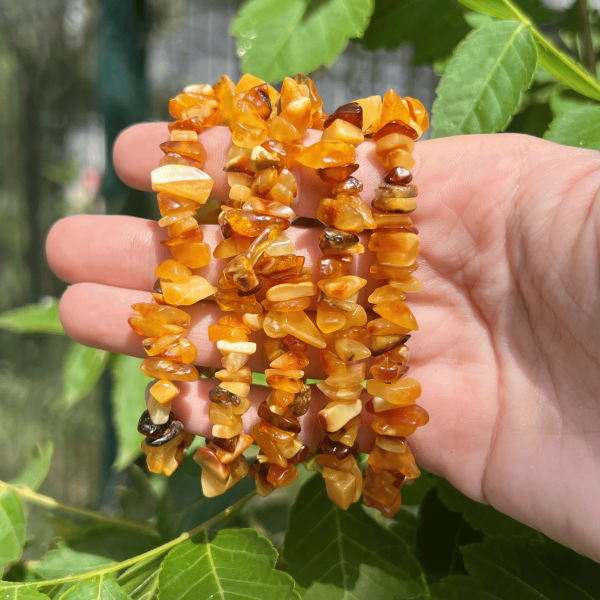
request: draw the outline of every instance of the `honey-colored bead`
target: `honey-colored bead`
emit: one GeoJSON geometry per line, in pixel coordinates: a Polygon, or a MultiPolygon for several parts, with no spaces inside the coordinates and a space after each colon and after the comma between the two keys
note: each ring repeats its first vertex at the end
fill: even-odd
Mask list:
{"type": "Polygon", "coordinates": [[[155,275],[160,278],[169,280],[173,282],[186,282],[190,280],[192,273],[190,269],[172,259],[167,259],[158,266],[155,271],[155,275]]]}
{"type": "Polygon", "coordinates": [[[317,286],[311,282],[302,282],[304,283],[292,284],[286,283],[273,286],[267,291],[266,296],[268,300],[275,301],[281,301],[314,296],[317,292],[317,286]]]}
{"type": "Polygon", "coordinates": [[[177,362],[186,363],[191,363],[197,358],[197,350],[194,344],[191,343],[187,338],[181,337],[177,343],[164,352],[164,357],[177,362]]]}
{"type": "Polygon", "coordinates": [[[316,384],[318,389],[332,401],[347,402],[356,400],[363,391],[362,385],[356,385],[346,388],[335,388],[323,381],[316,384]]]}
{"type": "Polygon", "coordinates": [[[304,97],[298,97],[290,100],[280,113],[280,117],[293,125],[300,135],[302,135],[306,132],[311,121],[311,103],[309,99],[304,97]]]}
{"type": "MultiPolygon", "coordinates": [[[[182,310],[174,307],[162,306],[151,303],[137,303],[131,306],[135,312],[142,317],[149,319],[155,319],[162,323],[181,326],[182,327],[188,327],[191,322],[191,318],[189,314],[182,310]]],[[[158,336],[148,336],[151,337],[160,337],[158,336]]]]}
{"type": "Polygon", "coordinates": [[[250,390],[250,386],[248,382],[236,381],[223,381],[219,387],[226,390],[231,393],[241,398],[246,398],[250,390]]]}
{"type": "Polygon", "coordinates": [[[348,362],[362,360],[371,356],[370,350],[363,344],[355,340],[342,338],[335,341],[334,345],[336,353],[341,360],[348,362]]]}
{"type": "Polygon", "coordinates": [[[173,196],[163,193],[158,193],[157,199],[159,210],[162,216],[173,216],[178,214],[196,211],[200,205],[192,200],[185,198],[173,196]]]}
{"type": "Polygon", "coordinates": [[[196,117],[189,119],[178,120],[168,123],[169,132],[173,133],[175,131],[193,131],[197,133],[201,133],[204,129],[204,126],[200,119],[196,117]]]}
{"type": "Polygon", "coordinates": [[[249,260],[243,255],[239,255],[232,259],[227,265],[223,271],[223,275],[228,283],[234,285],[239,291],[239,295],[246,296],[256,293],[262,285],[260,279],[255,273],[249,260]]]}
{"type": "Polygon", "coordinates": [[[419,236],[413,233],[401,231],[382,231],[384,232],[375,231],[371,236],[369,242],[368,249],[377,252],[400,252],[409,253],[419,246],[419,236]]]}
{"type": "Polygon", "coordinates": [[[217,343],[222,340],[231,341],[240,341],[249,342],[249,335],[244,331],[235,327],[218,324],[216,325],[210,325],[208,328],[209,341],[217,343]]]}
{"type": "Polygon", "coordinates": [[[271,114],[272,110],[272,106],[268,91],[268,85],[264,83],[251,88],[244,96],[244,100],[250,103],[257,109],[258,113],[263,120],[267,121],[271,114]]]}
{"type": "Polygon", "coordinates": [[[294,369],[302,369],[307,366],[309,362],[305,355],[301,352],[287,352],[270,361],[270,367],[276,369],[281,369],[285,370],[294,369]]]}
{"type": "Polygon", "coordinates": [[[152,188],[154,191],[187,198],[200,204],[204,204],[208,198],[212,189],[214,182],[208,175],[199,169],[193,167],[176,165],[166,165],[153,170],[151,174],[152,188]]]}
{"type": "Polygon", "coordinates": [[[323,302],[318,302],[317,306],[316,323],[319,330],[326,334],[330,334],[343,328],[346,324],[346,317],[343,311],[338,309],[332,308],[330,305],[323,302]]]}
{"type": "Polygon", "coordinates": [[[253,239],[236,235],[229,238],[225,239],[218,244],[213,252],[213,256],[218,259],[229,258],[245,253],[249,248],[253,241],[253,239]]]}
{"type": "Polygon", "coordinates": [[[295,481],[298,476],[298,471],[294,465],[290,464],[285,468],[275,464],[270,464],[267,476],[267,481],[276,487],[282,487],[288,485],[294,481],[295,481]]]}
{"type": "Polygon", "coordinates": [[[269,138],[286,144],[293,144],[302,141],[302,135],[293,124],[280,116],[275,116],[269,121],[268,136],[269,138]]]}
{"type": "Polygon", "coordinates": [[[161,379],[181,381],[196,381],[200,378],[197,370],[193,365],[177,363],[171,360],[160,358],[146,358],[143,362],[141,366],[142,371],[149,377],[157,379],[161,379]]]}
{"type": "Polygon", "coordinates": [[[346,313],[346,323],[344,329],[349,328],[360,327],[364,326],[367,322],[367,316],[364,307],[360,305],[356,305],[352,311],[346,313]]]}
{"type": "Polygon", "coordinates": [[[209,417],[210,421],[213,425],[234,426],[239,422],[239,418],[230,410],[227,407],[214,404],[209,405],[209,417]]]}
{"type": "Polygon", "coordinates": [[[408,370],[408,366],[399,364],[375,364],[370,367],[369,371],[373,378],[378,381],[387,383],[394,382],[405,374],[408,370]]]}
{"type": "Polygon", "coordinates": [[[168,226],[168,237],[174,237],[179,236],[197,229],[198,223],[194,217],[190,215],[179,219],[174,223],[168,226]]]}
{"type": "Polygon", "coordinates": [[[292,241],[286,236],[282,234],[273,241],[269,245],[265,251],[265,255],[272,257],[276,257],[295,254],[296,249],[292,241]]]}
{"type": "Polygon", "coordinates": [[[190,240],[192,241],[184,241],[170,246],[173,257],[176,261],[190,269],[197,269],[205,266],[209,264],[211,259],[211,252],[208,244],[201,241],[190,240]]]}
{"type": "Polygon", "coordinates": [[[211,431],[212,437],[231,438],[240,435],[243,430],[243,423],[239,421],[232,425],[213,425],[211,431]]]}
{"type": "Polygon", "coordinates": [[[232,135],[232,142],[237,146],[250,149],[266,141],[268,128],[266,123],[261,117],[257,109],[247,101],[242,101],[233,106],[232,118],[229,125],[232,135]]]}
{"type": "Polygon", "coordinates": [[[420,477],[420,471],[415,463],[414,457],[408,445],[405,445],[405,452],[390,452],[381,448],[377,444],[373,444],[369,458],[369,464],[375,472],[388,471],[401,473],[408,479],[414,479],[420,477]]]}
{"type": "Polygon", "coordinates": [[[291,393],[281,390],[273,389],[269,397],[268,401],[272,406],[273,404],[279,408],[285,408],[292,404],[295,400],[296,394],[291,393]]]}
{"type": "Polygon", "coordinates": [[[245,314],[261,314],[263,311],[262,306],[256,300],[255,296],[240,297],[236,291],[217,291],[214,296],[214,298],[221,310],[225,312],[233,311],[245,314]]]}
{"type": "Polygon", "coordinates": [[[228,210],[224,218],[234,232],[245,237],[256,237],[267,228],[276,225],[282,230],[289,228],[290,224],[288,220],[267,215],[256,215],[251,212],[243,210],[228,210]]]}
{"type": "Polygon", "coordinates": [[[377,252],[377,261],[382,266],[390,266],[403,267],[412,265],[417,258],[420,252],[420,247],[418,241],[414,246],[405,252],[377,252]]]}
{"type": "Polygon", "coordinates": [[[178,468],[183,461],[183,456],[193,437],[188,436],[184,431],[164,445],[156,447],[148,446],[145,441],[142,441],[141,446],[142,451],[146,454],[146,459],[148,470],[154,473],[162,473],[169,476],[178,468]]]}
{"type": "MultiPolygon", "coordinates": [[[[387,336],[371,336],[370,349],[374,357],[376,357],[398,347],[403,344],[411,336],[405,335],[391,335],[387,336]]],[[[398,355],[399,361],[397,362],[407,362],[409,357],[409,353],[407,348],[404,345],[402,348],[403,352],[398,355]]]]}
{"type": "Polygon", "coordinates": [[[302,380],[284,376],[282,375],[272,375],[266,378],[267,386],[277,389],[290,393],[297,393],[301,391],[303,384],[302,380]]]}
{"type": "Polygon", "coordinates": [[[372,215],[378,229],[392,228],[392,229],[408,227],[412,226],[412,220],[407,214],[381,213],[373,210],[372,215]]]}
{"type": "Polygon", "coordinates": [[[391,121],[400,121],[409,124],[411,120],[410,112],[407,103],[404,103],[395,91],[390,89],[384,96],[382,106],[380,120],[381,127],[391,121]]]}
{"type": "Polygon", "coordinates": [[[223,465],[229,465],[240,456],[247,449],[253,444],[253,437],[241,433],[237,438],[234,450],[229,452],[216,445],[210,446],[210,442],[207,442],[207,446],[211,447],[211,448],[223,465]]]}
{"type": "Polygon", "coordinates": [[[250,167],[255,174],[266,169],[275,168],[278,172],[285,166],[277,153],[270,152],[263,146],[257,146],[252,149],[250,156],[250,167]]]}
{"type": "Polygon", "coordinates": [[[167,335],[180,336],[186,333],[186,329],[181,326],[162,322],[156,319],[149,319],[139,316],[133,316],[128,319],[129,326],[138,334],[150,338],[160,338],[167,335]]]}
{"type": "Polygon", "coordinates": [[[320,276],[325,279],[333,279],[349,275],[349,269],[344,263],[333,258],[324,256],[319,259],[317,268],[320,276]]]}
{"type": "Polygon", "coordinates": [[[412,118],[421,129],[424,133],[429,127],[429,118],[428,114],[423,105],[419,100],[409,97],[405,97],[404,101],[408,103],[409,108],[412,118]]]}
{"type": "Polygon", "coordinates": [[[221,340],[217,342],[217,347],[220,352],[225,355],[232,353],[238,353],[250,355],[254,354],[256,351],[256,343],[252,342],[242,341],[231,341],[221,340]]]}
{"type": "Polygon", "coordinates": [[[391,384],[387,384],[372,380],[367,380],[367,390],[370,395],[381,397],[393,404],[400,406],[414,404],[415,400],[421,396],[421,387],[419,382],[413,379],[408,378],[399,380],[391,384]]]}
{"type": "Polygon", "coordinates": [[[335,141],[321,141],[307,147],[299,146],[295,147],[294,157],[300,164],[313,169],[320,169],[330,167],[337,167],[354,164],[355,160],[355,150],[354,146],[343,142],[335,141]]]}
{"type": "MultiPolygon", "coordinates": [[[[199,163],[200,167],[206,162],[207,154],[203,144],[197,141],[168,141],[161,144],[160,147],[164,153],[174,153],[199,163]]],[[[195,136],[197,140],[197,133],[193,132],[189,132],[195,136]]]]}
{"type": "Polygon", "coordinates": [[[388,169],[392,169],[398,167],[409,169],[409,170],[413,168],[415,164],[415,160],[409,152],[402,148],[396,148],[381,157],[381,162],[384,167],[388,169]]]}
{"type": "Polygon", "coordinates": [[[324,224],[346,232],[357,233],[364,231],[366,224],[363,215],[346,201],[328,198],[324,198],[319,204],[317,211],[317,218],[324,224]]]}
{"type": "Polygon", "coordinates": [[[357,100],[355,102],[360,105],[362,109],[363,118],[362,131],[369,134],[372,131],[376,131],[379,127],[380,116],[382,108],[382,101],[381,96],[377,95],[357,100]]]}
{"type": "MultiPolygon", "coordinates": [[[[352,503],[358,501],[360,497],[362,489],[362,474],[358,466],[352,472],[347,473],[326,467],[323,470],[323,475],[326,485],[327,494],[331,501],[344,510],[348,509],[352,503]]],[[[354,456],[349,458],[354,460],[354,456]]]]}
{"type": "Polygon", "coordinates": [[[312,346],[319,348],[324,348],[326,344],[317,328],[307,315],[303,311],[298,312],[280,313],[273,312],[268,314],[279,322],[282,332],[289,334],[303,341],[312,346]]]}
{"type": "Polygon", "coordinates": [[[303,297],[294,299],[274,302],[267,300],[262,301],[262,304],[265,310],[269,311],[284,312],[288,312],[303,311],[309,308],[311,304],[311,299],[307,297],[303,297]]]}
{"type": "Polygon", "coordinates": [[[356,146],[360,144],[364,141],[364,136],[362,129],[342,119],[336,119],[333,123],[326,128],[323,133],[321,139],[323,141],[341,141],[356,146]]]}
{"type": "Polygon", "coordinates": [[[346,423],[343,428],[335,432],[328,433],[329,438],[334,441],[345,445],[351,447],[355,444],[362,421],[360,415],[355,417],[346,423]]]}
{"type": "Polygon", "coordinates": [[[414,197],[409,198],[395,197],[378,197],[372,201],[372,206],[378,210],[385,211],[403,213],[410,213],[417,209],[417,203],[414,197]]]}
{"type": "Polygon", "coordinates": [[[258,331],[263,329],[264,323],[264,315],[248,314],[243,314],[242,317],[244,323],[253,331],[258,331]]]}
{"type": "Polygon", "coordinates": [[[410,330],[418,330],[418,325],[414,316],[407,305],[401,301],[393,301],[393,302],[378,304],[373,307],[374,312],[375,312],[385,319],[410,330]]]}
{"type": "Polygon", "coordinates": [[[245,367],[233,372],[228,371],[227,369],[223,369],[216,372],[214,376],[215,378],[225,382],[239,382],[248,384],[252,383],[252,374],[249,368],[245,367]]]}
{"type": "Polygon", "coordinates": [[[169,107],[169,112],[174,119],[185,119],[198,118],[200,122],[211,115],[218,110],[219,102],[216,98],[202,93],[184,93],[178,95],[170,100],[169,107]]]}
{"type": "Polygon", "coordinates": [[[326,295],[341,299],[345,299],[356,293],[366,285],[366,280],[356,276],[349,275],[335,279],[322,280],[318,282],[318,286],[326,295]]]}
{"type": "Polygon", "coordinates": [[[364,381],[366,373],[366,363],[363,362],[358,364],[348,365],[344,371],[334,373],[325,380],[326,383],[333,387],[350,387],[364,381]]]}
{"type": "Polygon", "coordinates": [[[362,410],[362,404],[359,399],[354,402],[334,402],[330,403],[318,413],[319,420],[322,427],[329,432],[334,432],[339,430],[350,420],[360,414],[362,410]]]}
{"type": "Polygon", "coordinates": [[[154,383],[150,388],[149,392],[156,401],[165,404],[170,404],[173,399],[178,395],[180,391],[178,387],[170,381],[166,379],[162,379],[154,383]]]}
{"type": "Polygon", "coordinates": [[[284,468],[287,467],[288,461],[282,454],[275,441],[260,428],[260,423],[256,423],[251,430],[251,434],[255,441],[259,446],[264,455],[267,457],[268,462],[279,465],[284,468]]]}
{"type": "Polygon", "coordinates": [[[397,267],[385,266],[377,264],[371,265],[369,270],[371,275],[374,279],[385,280],[385,279],[389,280],[394,279],[399,280],[406,279],[406,280],[410,279],[411,274],[418,268],[419,264],[417,261],[406,267],[397,267]]]}
{"type": "Polygon", "coordinates": [[[396,287],[389,285],[385,285],[376,289],[368,298],[368,302],[372,304],[376,304],[393,301],[400,300],[404,300],[406,296],[404,292],[396,287]]]}
{"type": "Polygon", "coordinates": [[[198,276],[192,276],[189,281],[180,283],[161,281],[161,286],[165,300],[168,304],[177,305],[191,305],[212,295],[218,290],[202,277],[198,276]]]}
{"type": "MultiPolygon", "coordinates": [[[[400,133],[392,133],[378,139],[376,143],[376,152],[380,157],[395,149],[399,148],[410,154],[413,152],[415,144],[413,140],[409,137],[400,133]]],[[[398,167],[390,167],[391,170],[398,167]]],[[[402,167],[406,169],[408,167],[402,167]]]]}
{"type": "Polygon", "coordinates": [[[250,355],[239,353],[232,352],[223,357],[221,361],[222,366],[230,372],[235,372],[240,369],[246,364],[249,359],[250,355]]]}
{"type": "Polygon", "coordinates": [[[357,164],[346,164],[348,165],[326,167],[315,170],[317,174],[325,183],[333,183],[337,184],[348,179],[360,166],[357,164]]]}

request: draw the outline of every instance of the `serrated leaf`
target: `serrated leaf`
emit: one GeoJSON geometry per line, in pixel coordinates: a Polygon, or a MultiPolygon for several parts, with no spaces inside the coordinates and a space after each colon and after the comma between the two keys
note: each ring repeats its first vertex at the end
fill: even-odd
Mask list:
{"type": "Polygon", "coordinates": [[[19,333],[36,333],[65,334],[59,316],[59,301],[54,298],[46,297],[37,304],[31,304],[10,310],[0,314],[0,329],[3,329],[19,333]]]}
{"type": "Polygon", "coordinates": [[[120,575],[117,581],[126,593],[134,600],[151,600],[156,597],[158,592],[159,576],[163,555],[162,555],[143,561],[130,568],[120,575]]]}
{"type": "Polygon", "coordinates": [[[38,489],[45,479],[50,468],[53,451],[53,443],[49,441],[42,445],[38,443],[32,450],[27,464],[23,471],[15,478],[10,481],[11,485],[24,486],[28,487],[34,491],[38,489]]]}
{"type": "Polygon", "coordinates": [[[473,30],[457,48],[437,89],[437,98],[433,107],[433,117],[434,137],[478,133],[490,133],[502,131],[519,108],[523,92],[528,89],[536,68],[536,48],[530,29],[521,23],[510,21],[503,21],[482,29],[473,30]]]}
{"type": "Polygon", "coordinates": [[[514,3],[509,0],[458,0],[463,4],[473,10],[494,16],[499,19],[517,20],[529,26],[536,41],[540,66],[560,81],[572,89],[595,100],[600,100],[600,85],[583,67],[559,49],[537,29],[524,12],[514,3]]]}
{"type": "Polygon", "coordinates": [[[464,9],[454,0],[376,0],[374,13],[360,43],[369,49],[385,48],[392,49],[406,42],[413,42],[414,49],[413,62],[417,65],[443,59],[449,55],[461,39],[470,31],[463,15],[464,9]]]}
{"type": "Polygon", "coordinates": [[[565,113],[551,122],[549,129],[544,135],[545,139],[565,145],[600,150],[600,106],[589,106],[571,110],[565,113]]]}
{"type": "Polygon", "coordinates": [[[65,356],[62,370],[63,380],[63,402],[69,407],[73,406],[93,390],[107,364],[110,353],[106,351],[81,345],[77,343],[72,343],[65,356]]]}
{"type": "Polygon", "coordinates": [[[453,575],[444,578],[439,582],[432,585],[431,588],[432,597],[436,600],[501,600],[493,591],[485,591],[481,584],[475,579],[471,577],[463,575],[453,575]]]}
{"type": "Polygon", "coordinates": [[[600,586],[600,565],[550,540],[539,541],[516,538],[489,538],[478,544],[472,544],[461,549],[467,570],[481,585],[482,589],[493,593],[502,600],[530,600],[536,598],[551,600],[591,600],[598,597],[600,586]]]}
{"type": "Polygon", "coordinates": [[[301,586],[308,589],[303,600],[328,599],[360,600],[410,598],[427,598],[428,589],[418,562],[403,539],[381,526],[359,505],[355,504],[347,511],[341,510],[327,498],[322,476],[314,476],[303,486],[291,510],[289,526],[285,537],[284,556],[288,571],[301,586]]]}
{"type": "Polygon", "coordinates": [[[129,600],[129,596],[122,590],[113,577],[109,574],[105,574],[85,580],[70,588],[67,592],[60,596],[60,600],[129,600]]]}
{"type": "Polygon", "coordinates": [[[479,503],[470,499],[456,489],[446,479],[438,478],[438,493],[441,500],[448,509],[461,513],[464,519],[475,529],[489,536],[498,535],[510,536],[516,535],[539,539],[540,534],[531,528],[501,513],[489,505],[479,503]]]}
{"type": "Polygon", "coordinates": [[[137,423],[142,412],[146,409],[145,400],[145,389],[149,381],[140,369],[141,359],[117,354],[111,364],[111,370],[114,381],[113,391],[111,397],[113,409],[113,420],[118,440],[117,454],[113,467],[118,472],[130,465],[141,453],[140,444],[143,438],[137,431],[137,423]]]}
{"type": "Polygon", "coordinates": [[[305,0],[250,0],[241,7],[232,23],[231,32],[237,39],[238,54],[241,59],[241,70],[273,83],[299,72],[308,73],[323,65],[330,66],[347,45],[349,39],[363,36],[373,10],[373,0],[322,0],[318,3],[305,0]]]}
{"type": "Polygon", "coordinates": [[[105,557],[75,551],[68,547],[64,546],[63,547],[51,550],[44,555],[36,566],[30,570],[42,579],[50,580],[73,575],[87,573],[96,569],[113,564],[115,561],[105,557]]]}
{"type": "Polygon", "coordinates": [[[213,538],[207,531],[203,532],[193,540],[189,540],[172,549],[163,562],[159,578],[159,600],[196,600],[200,598],[218,598],[222,600],[231,600],[239,598],[254,598],[262,600],[299,600],[300,596],[294,589],[294,583],[290,575],[274,569],[277,558],[277,552],[268,540],[259,536],[256,531],[248,529],[220,530],[213,538]]]}
{"type": "Polygon", "coordinates": [[[0,581],[0,600],[48,600],[48,596],[39,592],[36,588],[30,585],[28,586],[17,586],[3,587],[0,581]]]}
{"type": "Polygon", "coordinates": [[[0,573],[2,573],[6,565],[18,560],[21,556],[26,538],[26,521],[23,500],[17,492],[12,490],[0,488],[0,573]]]}
{"type": "Polygon", "coordinates": [[[553,117],[556,119],[573,110],[588,107],[595,107],[599,105],[593,101],[570,90],[563,90],[559,91],[555,91],[549,95],[549,102],[553,117]]]}

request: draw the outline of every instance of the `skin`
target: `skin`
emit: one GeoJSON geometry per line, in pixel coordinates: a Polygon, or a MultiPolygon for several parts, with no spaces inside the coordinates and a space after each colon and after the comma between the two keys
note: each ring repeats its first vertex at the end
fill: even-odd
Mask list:
{"type": "MultiPolygon", "coordinates": [[[[413,182],[419,186],[419,209],[413,218],[423,240],[418,275],[423,282],[423,291],[407,298],[421,328],[410,340],[411,375],[423,383],[423,394],[418,403],[429,411],[432,420],[410,438],[420,466],[445,477],[470,498],[486,503],[600,562],[600,267],[600,155],[593,151],[565,147],[523,135],[499,134],[449,138],[417,143],[413,182]]],[[[122,216],[78,216],[60,220],[48,235],[48,262],[59,277],[71,284],[62,298],[60,316],[69,336],[84,344],[142,357],[140,339],[127,326],[131,303],[149,300],[155,266],[168,255],[158,242],[167,235],[154,222],[122,216]]],[[[160,163],[159,143],[169,138],[165,123],[137,125],[121,133],[114,150],[115,167],[123,180],[132,187],[150,191],[150,171],[160,163]]],[[[207,393],[212,384],[207,381],[184,385],[172,409],[192,432],[208,436],[207,393]]],[[[225,201],[228,190],[222,167],[230,140],[229,131],[217,127],[201,134],[209,156],[204,170],[216,180],[212,196],[225,201]]],[[[203,365],[219,367],[219,355],[207,338],[207,327],[221,315],[214,303],[202,303],[190,309],[193,319],[189,338],[197,345],[203,365]]],[[[298,181],[297,214],[312,219],[327,188],[309,169],[293,168],[298,181]]],[[[363,198],[368,201],[381,173],[371,142],[357,147],[358,177],[364,184],[363,198]]],[[[319,256],[316,231],[295,227],[288,232],[313,269],[319,256]]],[[[315,416],[326,400],[317,392],[303,424],[302,438],[314,446],[321,437],[315,416]]],[[[368,251],[355,262],[355,273],[366,278],[373,258],[368,251]]],[[[313,352],[306,376],[323,378],[317,354],[313,352]]],[[[198,272],[214,282],[222,264],[215,261],[198,272]]],[[[215,227],[204,226],[206,240],[214,249],[219,235],[215,227]]],[[[269,366],[261,352],[249,364],[257,372],[269,366]]],[[[266,398],[265,388],[251,391],[255,404],[266,398]]],[[[372,438],[366,427],[360,443],[366,451],[372,438]]],[[[319,132],[309,132],[306,144],[318,141],[319,132]]],[[[359,300],[365,306],[371,282],[359,300]]],[[[246,426],[255,418],[250,410],[246,426]]]]}

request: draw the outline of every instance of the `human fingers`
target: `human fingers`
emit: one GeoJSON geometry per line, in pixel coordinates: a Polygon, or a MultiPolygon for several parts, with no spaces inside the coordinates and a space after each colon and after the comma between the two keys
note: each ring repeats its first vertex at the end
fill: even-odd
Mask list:
{"type": "MultiPolygon", "coordinates": [[[[151,192],[150,172],[159,166],[163,155],[159,145],[170,137],[166,123],[147,123],[135,125],[123,131],[116,140],[113,152],[113,160],[117,173],[125,183],[131,187],[151,192]]],[[[211,196],[223,202],[228,199],[229,189],[227,175],[223,170],[226,160],[226,154],[231,145],[231,134],[226,127],[213,127],[202,132],[200,140],[206,149],[208,157],[203,170],[215,180],[211,196]]],[[[314,171],[296,163],[291,169],[297,181],[298,193],[293,208],[297,215],[315,219],[319,201],[326,196],[331,186],[321,181],[314,171]]],[[[356,161],[360,168],[352,175],[362,182],[365,190],[375,189],[380,182],[382,170],[376,157],[373,144],[366,143],[357,147],[356,161]]],[[[303,145],[310,145],[320,140],[321,133],[317,131],[307,131],[303,145]]]]}

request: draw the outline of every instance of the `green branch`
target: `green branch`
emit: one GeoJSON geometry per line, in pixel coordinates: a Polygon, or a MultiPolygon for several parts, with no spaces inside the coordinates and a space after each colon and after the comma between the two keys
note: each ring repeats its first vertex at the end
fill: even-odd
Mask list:
{"type": "Polygon", "coordinates": [[[594,77],[596,76],[596,61],[593,43],[587,0],[577,0],[578,16],[578,30],[581,47],[580,51],[582,62],[594,77]]]}
{"type": "Polygon", "coordinates": [[[167,552],[172,548],[208,529],[242,507],[257,494],[253,491],[231,506],[195,528],[164,544],[144,553],[121,562],[81,574],[50,580],[37,581],[22,583],[1,582],[0,589],[31,587],[37,588],[58,585],[82,580],[122,570],[134,565],[145,560],[157,557],[167,552]]]}
{"type": "Polygon", "coordinates": [[[4,481],[0,481],[0,489],[4,487],[16,492],[25,500],[36,505],[72,514],[81,517],[112,525],[121,528],[136,531],[144,534],[155,535],[157,532],[154,526],[143,521],[138,521],[108,516],[98,512],[63,504],[52,498],[33,491],[30,487],[13,485],[4,481]]]}

